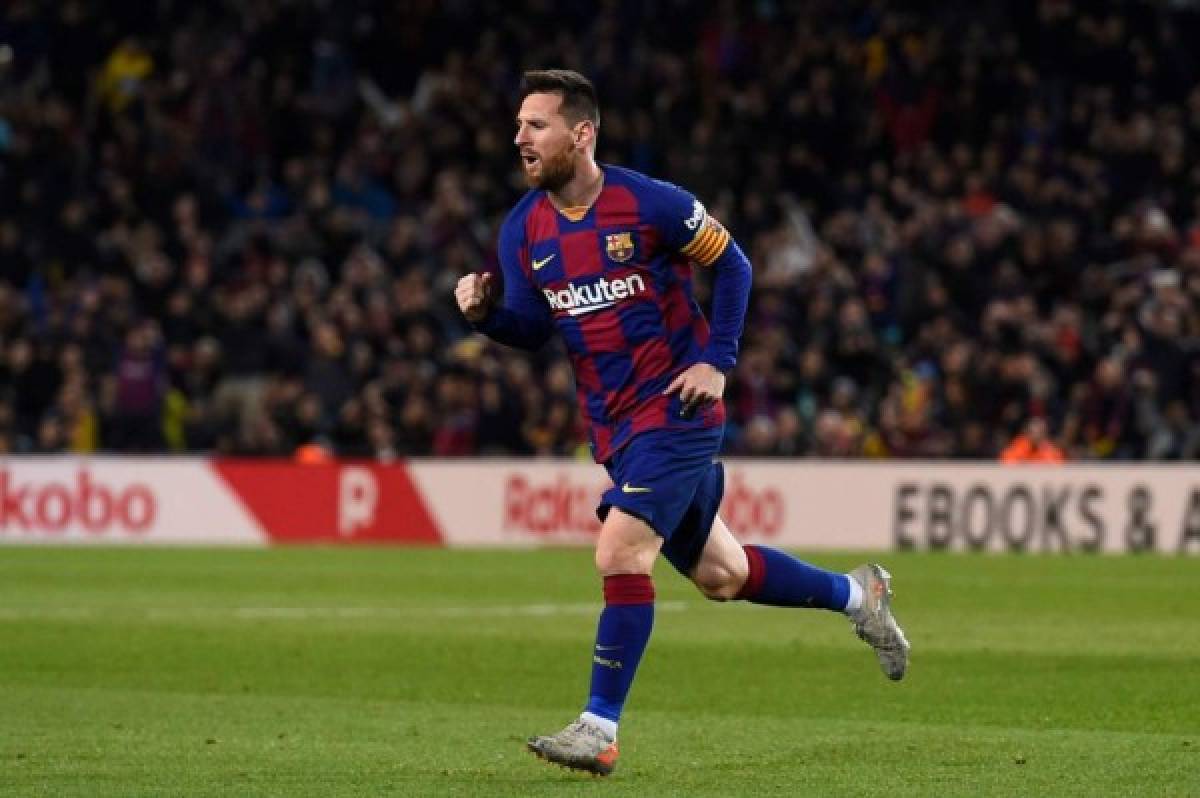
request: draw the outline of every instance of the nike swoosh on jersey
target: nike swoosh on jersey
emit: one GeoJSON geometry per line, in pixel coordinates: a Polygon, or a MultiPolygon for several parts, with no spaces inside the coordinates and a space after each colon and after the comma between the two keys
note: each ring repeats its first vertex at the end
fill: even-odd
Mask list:
{"type": "Polygon", "coordinates": [[[595,312],[607,308],[615,306],[617,302],[613,301],[580,307],[572,308],[567,310],[568,315],[573,316],[579,316],[595,312]]]}
{"type": "Polygon", "coordinates": [[[630,485],[630,483],[626,482],[621,489],[623,493],[631,494],[638,493],[647,493],[652,492],[652,488],[642,487],[637,487],[630,485]]]}
{"type": "Polygon", "coordinates": [[[539,260],[535,258],[532,262],[532,270],[536,271],[542,268],[556,257],[556,253],[539,260]]]}

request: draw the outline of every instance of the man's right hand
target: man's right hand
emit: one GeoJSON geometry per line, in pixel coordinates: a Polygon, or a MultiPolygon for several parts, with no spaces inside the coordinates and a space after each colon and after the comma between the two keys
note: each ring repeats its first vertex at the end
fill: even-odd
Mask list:
{"type": "Polygon", "coordinates": [[[471,273],[461,278],[456,286],[455,295],[459,308],[469,322],[478,323],[484,320],[490,312],[494,299],[492,292],[494,281],[494,274],[486,272],[482,274],[471,273]]]}

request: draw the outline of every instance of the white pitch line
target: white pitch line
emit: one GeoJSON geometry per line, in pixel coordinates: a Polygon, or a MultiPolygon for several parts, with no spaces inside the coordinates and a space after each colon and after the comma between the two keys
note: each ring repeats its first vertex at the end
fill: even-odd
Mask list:
{"type": "MultiPolygon", "coordinates": [[[[235,612],[236,617],[247,619],[371,618],[404,617],[468,618],[485,617],[543,617],[559,615],[588,615],[598,613],[601,608],[599,604],[580,603],[576,604],[544,604],[501,606],[408,608],[400,607],[270,607],[238,608],[235,612]]],[[[656,610],[681,611],[687,607],[685,602],[675,601],[656,604],[656,610]]]]}
{"type": "MultiPolygon", "coordinates": [[[[602,608],[599,603],[563,603],[556,604],[413,607],[241,607],[215,608],[112,607],[0,608],[0,621],[35,620],[101,620],[115,618],[128,618],[161,621],[199,619],[230,619],[248,621],[275,620],[368,619],[516,617],[546,617],[566,615],[596,615],[602,608]]],[[[686,610],[688,603],[681,601],[656,602],[656,611],[677,612],[686,610]]]]}
{"type": "Polygon", "coordinates": [[[0,608],[0,620],[82,620],[93,619],[102,616],[95,608],[67,607],[60,608],[0,608]]]}

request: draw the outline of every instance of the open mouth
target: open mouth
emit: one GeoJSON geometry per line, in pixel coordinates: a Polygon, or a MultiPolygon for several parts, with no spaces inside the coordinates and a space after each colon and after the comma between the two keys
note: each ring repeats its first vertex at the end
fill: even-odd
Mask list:
{"type": "Polygon", "coordinates": [[[539,159],[536,155],[530,152],[521,152],[521,158],[524,164],[528,167],[534,165],[539,159]]]}

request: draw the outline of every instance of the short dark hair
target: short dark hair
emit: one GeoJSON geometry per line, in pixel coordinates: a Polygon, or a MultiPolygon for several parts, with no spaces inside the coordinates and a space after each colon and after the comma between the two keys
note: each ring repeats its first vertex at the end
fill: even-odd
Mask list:
{"type": "Polygon", "coordinates": [[[562,98],[561,113],[572,123],[587,119],[598,127],[600,119],[597,95],[593,84],[583,75],[572,70],[560,69],[528,71],[524,73],[520,88],[520,98],[522,102],[528,95],[536,93],[558,93],[562,98]]]}

